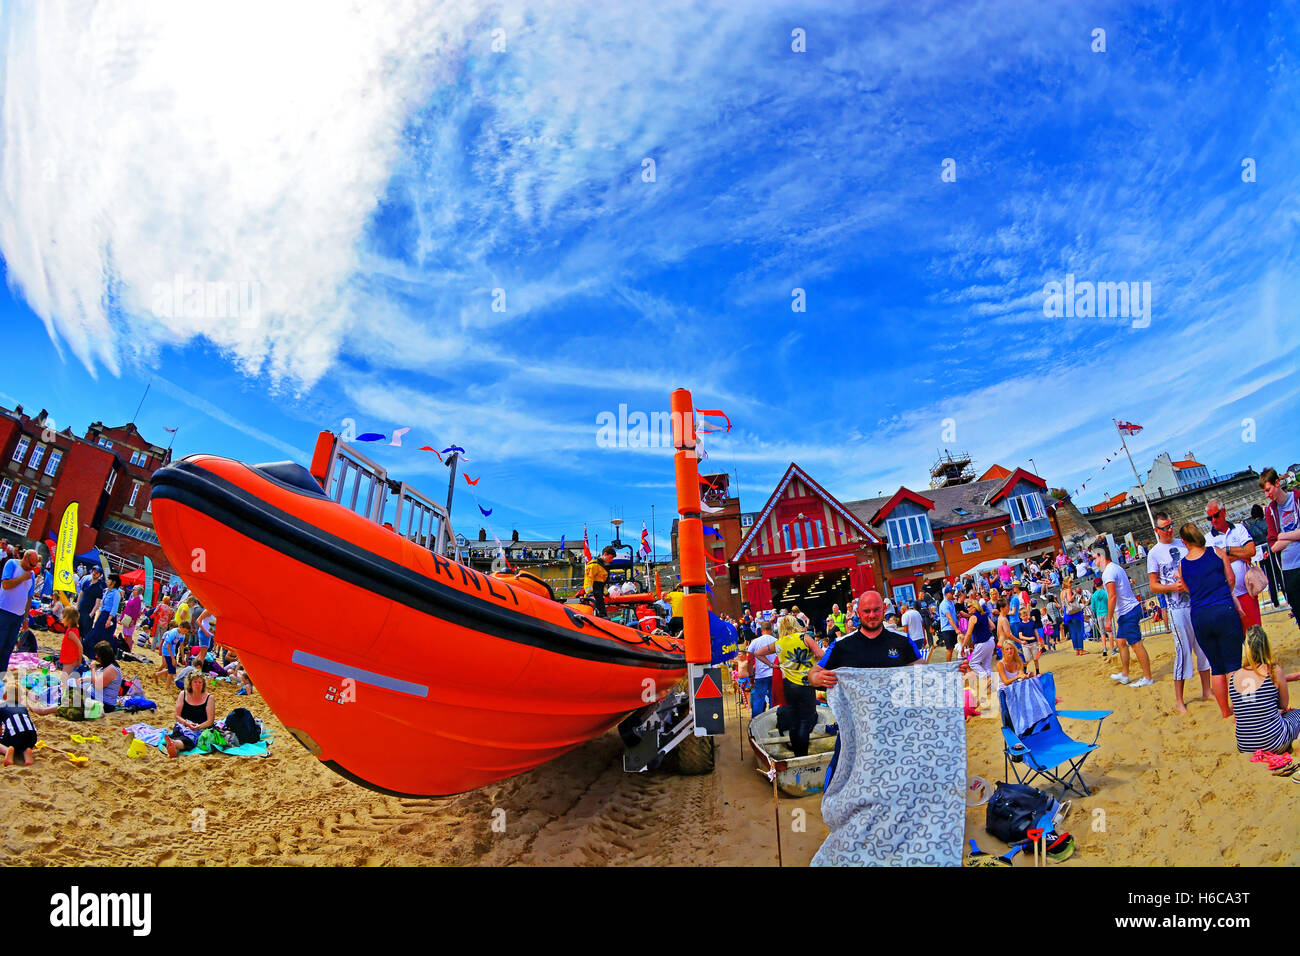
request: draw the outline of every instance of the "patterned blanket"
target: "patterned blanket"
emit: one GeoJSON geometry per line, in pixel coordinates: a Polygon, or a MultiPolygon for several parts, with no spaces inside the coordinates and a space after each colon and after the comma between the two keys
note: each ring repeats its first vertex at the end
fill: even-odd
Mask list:
{"type": "Polygon", "coordinates": [[[813,865],[932,866],[961,866],[965,816],[964,789],[967,777],[963,687],[957,662],[884,669],[839,668],[835,672],[839,682],[828,692],[828,703],[839,723],[840,753],[831,783],[822,798],[822,816],[831,833],[812,860],[813,865]]]}

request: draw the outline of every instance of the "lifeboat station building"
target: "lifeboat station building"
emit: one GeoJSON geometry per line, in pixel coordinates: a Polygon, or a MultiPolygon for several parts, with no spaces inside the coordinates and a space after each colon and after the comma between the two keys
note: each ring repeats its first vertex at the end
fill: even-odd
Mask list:
{"type": "Polygon", "coordinates": [[[900,602],[915,600],[925,588],[936,594],[944,581],[953,581],[967,572],[998,567],[1004,559],[1013,565],[1054,554],[1062,544],[1054,510],[1046,497],[1046,481],[1021,467],[1011,470],[995,465],[976,480],[966,458],[961,468],[939,467],[931,471],[935,486],[921,491],[901,487],[890,496],[850,501],[838,501],[799,466],[792,462],[760,512],[754,514],[738,547],[727,558],[738,583],[741,601],[754,611],[797,606],[819,625],[836,602],[844,609],[854,596],[869,588],[900,602]]]}

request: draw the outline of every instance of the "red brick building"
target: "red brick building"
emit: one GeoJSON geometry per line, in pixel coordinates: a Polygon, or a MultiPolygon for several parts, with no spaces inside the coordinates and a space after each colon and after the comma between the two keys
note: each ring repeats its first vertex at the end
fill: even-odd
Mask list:
{"type": "Polygon", "coordinates": [[[159,546],[149,511],[152,472],[171,461],[171,451],[144,440],[133,423],[113,428],[95,421],[80,438],[69,428],[57,432],[45,410],[30,418],[19,405],[15,410],[0,409],[0,535],[12,541],[32,542],[56,537],[66,506],[75,501],[79,506],[78,554],[97,547],[139,566],[148,555],[160,575],[171,573],[159,546]]]}
{"type": "MultiPolygon", "coordinates": [[[[855,596],[871,588],[900,602],[915,599],[927,585],[932,592],[942,583],[986,562],[1038,558],[1055,552],[1061,541],[1054,511],[1045,499],[1046,481],[1024,469],[995,466],[977,480],[967,464],[950,475],[945,461],[937,476],[940,486],[918,491],[902,487],[890,496],[841,502],[793,462],[760,512],[748,523],[746,514],[737,514],[744,536],[736,547],[728,544],[730,570],[741,591],[740,598],[755,610],[797,606],[815,621],[822,620],[835,602],[842,608],[855,596]]],[[[715,609],[722,605],[715,585],[715,609]]]]}

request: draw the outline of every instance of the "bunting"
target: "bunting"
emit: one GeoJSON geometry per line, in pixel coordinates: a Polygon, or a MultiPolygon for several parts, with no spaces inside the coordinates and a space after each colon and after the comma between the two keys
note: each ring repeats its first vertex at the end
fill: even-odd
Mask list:
{"type": "Polygon", "coordinates": [[[468,485],[472,486],[476,486],[481,478],[470,479],[467,473],[461,473],[465,480],[468,485]]]}
{"type": "Polygon", "coordinates": [[[384,434],[367,432],[357,436],[356,437],[355,441],[371,443],[369,442],[383,441],[386,437],[384,434]]]}

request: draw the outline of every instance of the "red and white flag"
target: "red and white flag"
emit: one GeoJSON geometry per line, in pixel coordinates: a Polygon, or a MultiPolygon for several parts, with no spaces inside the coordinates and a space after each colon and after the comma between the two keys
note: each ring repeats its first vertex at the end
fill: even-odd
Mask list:
{"type": "Polygon", "coordinates": [[[1116,422],[1119,432],[1123,435],[1132,435],[1142,431],[1142,426],[1126,422],[1116,422]]]}
{"type": "Polygon", "coordinates": [[[641,548],[643,554],[648,555],[651,553],[651,547],[649,539],[649,533],[644,521],[641,539],[641,548]]]}
{"type": "Polygon", "coordinates": [[[592,554],[590,548],[587,529],[584,524],[584,540],[583,547],[584,559],[589,563],[592,559],[592,554]]]}

